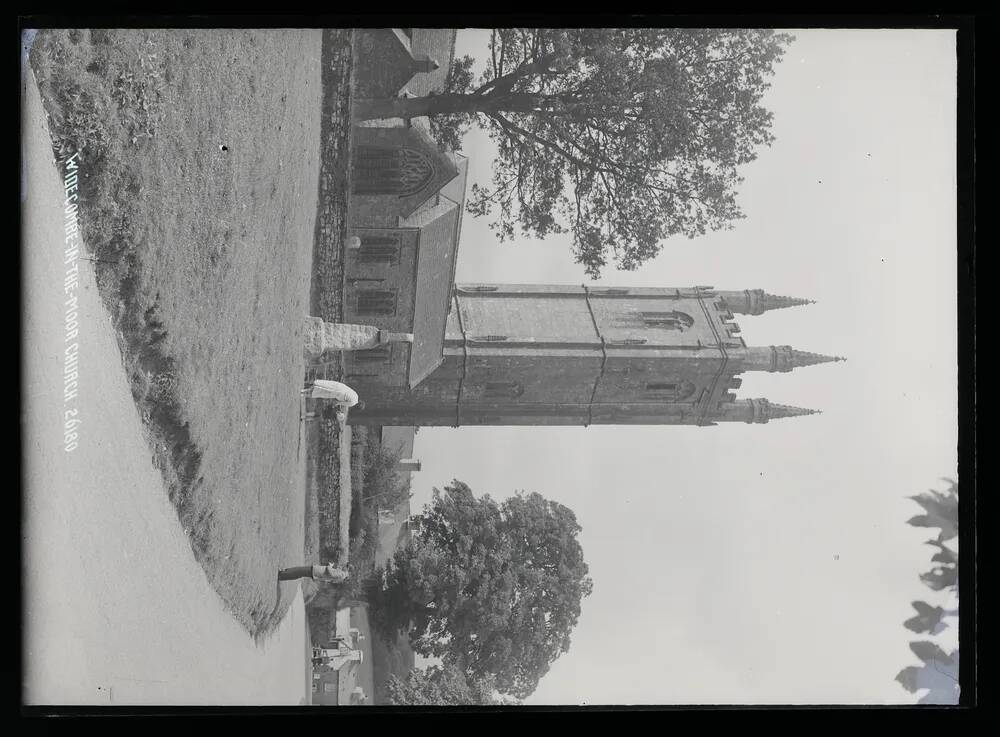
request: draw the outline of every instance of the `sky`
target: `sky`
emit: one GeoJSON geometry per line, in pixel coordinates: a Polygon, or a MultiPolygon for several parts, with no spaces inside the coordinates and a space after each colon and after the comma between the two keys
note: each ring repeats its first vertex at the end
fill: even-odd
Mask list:
{"type": "MultiPolygon", "coordinates": [[[[631,273],[609,269],[594,283],[573,260],[566,236],[499,244],[484,219],[464,216],[456,281],[753,289],[817,300],[816,304],[756,316],[736,315],[747,345],[785,345],[849,359],[781,374],[745,373],[738,395],[822,410],[822,414],[753,425],[732,422],[713,427],[503,427],[421,428],[414,446],[423,470],[413,475],[414,509],[430,499],[431,490],[457,478],[495,499],[530,490],[573,508],[583,529],[580,539],[594,584],[567,651],[554,663],[527,704],[874,704],[915,702],[893,679],[901,668],[920,663],[907,646],[915,636],[903,627],[913,600],[942,601],[917,578],[930,567],[929,532],[905,524],[920,508],[906,496],[947,487],[942,477],[957,478],[957,402],[955,36],[951,30],[798,30],[764,100],[774,114],[775,143],[746,168],[739,200],[746,215],[733,230],[666,241],[661,255],[631,273]]],[[[462,149],[470,158],[470,182],[488,182],[494,147],[484,133],[472,131],[462,149]]],[[[488,31],[465,30],[458,33],[456,54],[483,58],[488,31]]],[[[955,647],[958,633],[951,627],[939,642],[955,647]]]]}

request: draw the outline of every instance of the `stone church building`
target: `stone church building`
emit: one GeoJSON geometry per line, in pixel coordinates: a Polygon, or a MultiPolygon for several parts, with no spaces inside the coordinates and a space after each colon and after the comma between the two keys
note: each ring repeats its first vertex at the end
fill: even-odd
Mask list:
{"type": "MultiPolygon", "coordinates": [[[[736,393],[744,371],[781,371],[839,359],[778,346],[748,347],[733,314],[759,315],[769,310],[807,304],[807,300],[773,296],[761,290],[719,291],[709,287],[675,288],[605,288],[566,285],[454,284],[468,162],[458,154],[438,150],[425,119],[368,121],[354,131],[348,233],[361,239],[359,247],[346,249],[344,320],[414,334],[414,342],[345,354],[345,380],[366,401],[363,409],[350,412],[349,423],[394,426],[657,424],[711,425],[731,421],[754,423],[814,413],[761,399],[738,399],[736,393]]],[[[425,29],[382,29],[360,33],[358,93],[369,97],[429,93],[442,89],[454,52],[454,31],[425,29]]]]}

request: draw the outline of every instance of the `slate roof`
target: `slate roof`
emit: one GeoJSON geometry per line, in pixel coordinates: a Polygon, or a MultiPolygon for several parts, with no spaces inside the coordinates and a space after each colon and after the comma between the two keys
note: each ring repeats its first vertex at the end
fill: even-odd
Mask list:
{"type": "MultiPolygon", "coordinates": [[[[446,321],[449,310],[457,260],[458,245],[468,172],[468,160],[463,155],[447,154],[455,163],[460,173],[440,190],[438,197],[434,198],[434,207],[440,214],[422,226],[419,234],[416,291],[413,322],[414,342],[411,347],[408,380],[411,388],[417,385],[431,373],[442,361],[446,321]]],[[[429,212],[422,208],[412,216],[426,218],[429,212]]]]}
{"type": "Polygon", "coordinates": [[[404,87],[415,96],[425,96],[431,92],[442,90],[449,70],[454,58],[455,44],[457,32],[455,29],[438,29],[412,28],[411,54],[425,54],[439,62],[440,68],[432,72],[416,74],[404,87]]]}
{"type": "Polygon", "coordinates": [[[456,34],[455,29],[400,29],[379,28],[375,29],[358,29],[358,67],[355,73],[355,96],[360,97],[393,97],[405,89],[415,96],[424,96],[433,91],[442,91],[453,59],[456,34]],[[439,68],[431,72],[414,73],[411,64],[411,55],[425,54],[438,62],[439,68]],[[408,42],[403,31],[411,31],[412,37],[408,42]]]}
{"type": "Polygon", "coordinates": [[[411,388],[420,383],[441,362],[443,347],[443,324],[447,313],[446,304],[451,292],[450,278],[456,254],[454,236],[459,214],[459,206],[447,199],[442,206],[445,212],[419,230],[416,293],[413,321],[414,341],[411,348],[408,380],[411,388]]]}

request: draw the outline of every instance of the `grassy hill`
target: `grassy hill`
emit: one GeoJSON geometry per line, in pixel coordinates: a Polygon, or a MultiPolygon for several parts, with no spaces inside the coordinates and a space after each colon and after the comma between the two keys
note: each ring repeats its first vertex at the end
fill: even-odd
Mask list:
{"type": "MultiPolygon", "coordinates": [[[[48,30],[38,33],[30,58],[49,117],[56,153],[80,152],[82,233],[95,259],[101,293],[117,327],[137,406],[145,421],[155,463],[160,467],[195,554],[220,596],[251,633],[262,634],[279,621],[291,600],[282,601],[275,580],[276,569],[302,561],[303,486],[298,393],[303,378],[302,319],[309,311],[320,167],[323,32],[316,30],[48,30]]],[[[346,151],[347,122],[335,131],[346,151]]],[[[335,64],[350,64],[348,54],[335,64]]]]}

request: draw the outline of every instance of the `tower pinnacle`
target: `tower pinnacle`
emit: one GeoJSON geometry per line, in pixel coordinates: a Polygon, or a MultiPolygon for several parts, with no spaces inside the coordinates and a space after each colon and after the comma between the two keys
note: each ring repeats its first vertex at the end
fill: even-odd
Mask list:
{"type": "Polygon", "coordinates": [[[782,346],[758,347],[747,348],[743,366],[744,370],[751,370],[774,372],[788,372],[797,367],[809,366],[823,363],[847,360],[841,357],[830,356],[794,349],[789,345],[782,346]]]}
{"type": "Polygon", "coordinates": [[[772,295],[761,289],[752,289],[740,291],[721,291],[717,294],[722,298],[733,313],[753,315],[759,315],[770,310],[815,303],[814,300],[793,297],[772,295]]]}
{"type": "Polygon", "coordinates": [[[721,405],[718,411],[713,415],[712,419],[718,421],[740,421],[752,424],[763,424],[773,419],[817,414],[821,411],[774,403],[762,398],[739,400],[721,405]]]}

